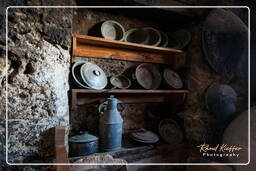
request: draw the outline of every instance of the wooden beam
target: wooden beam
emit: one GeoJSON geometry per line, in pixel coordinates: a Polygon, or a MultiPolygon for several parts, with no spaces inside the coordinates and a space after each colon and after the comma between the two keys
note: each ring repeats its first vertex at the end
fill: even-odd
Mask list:
{"type": "MultiPolygon", "coordinates": [[[[56,163],[69,163],[68,156],[68,154],[66,150],[65,143],[65,127],[63,126],[58,126],[56,127],[55,128],[55,149],[56,163]]],[[[56,171],[71,171],[71,169],[69,165],[56,165],[56,171]]]]}

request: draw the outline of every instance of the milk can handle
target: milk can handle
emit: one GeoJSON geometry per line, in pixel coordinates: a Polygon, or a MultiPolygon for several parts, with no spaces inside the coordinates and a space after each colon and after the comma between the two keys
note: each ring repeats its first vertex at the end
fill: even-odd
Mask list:
{"type": "Polygon", "coordinates": [[[106,101],[100,104],[98,109],[100,114],[104,113],[103,112],[104,107],[108,104],[108,101],[106,101]]]}

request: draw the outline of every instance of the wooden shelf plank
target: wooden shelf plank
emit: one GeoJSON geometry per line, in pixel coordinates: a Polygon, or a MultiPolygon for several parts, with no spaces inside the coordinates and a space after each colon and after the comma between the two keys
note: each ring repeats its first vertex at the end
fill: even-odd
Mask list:
{"type": "Polygon", "coordinates": [[[171,53],[185,53],[181,50],[170,48],[166,48],[154,46],[139,44],[135,43],[125,42],[114,40],[112,40],[96,37],[84,35],[73,34],[73,37],[76,37],[78,42],[81,43],[89,44],[94,45],[99,45],[109,47],[124,48],[136,50],[140,50],[138,51],[144,50],[150,52],[158,52],[170,54],[171,53]]]}
{"type": "Polygon", "coordinates": [[[135,94],[133,93],[138,94],[136,93],[142,94],[146,94],[144,93],[151,94],[162,94],[179,93],[187,93],[190,91],[186,90],[149,90],[133,89],[107,89],[99,90],[83,89],[72,89],[72,92],[81,93],[105,93],[112,94],[110,93],[116,94],[120,94],[121,92],[121,94],[125,93],[130,94],[135,94]]]}
{"type": "Polygon", "coordinates": [[[163,64],[167,64],[171,65],[175,69],[177,69],[184,65],[186,53],[180,50],[170,48],[166,48],[144,45],[134,43],[124,42],[114,40],[110,40],[96,37],[81,35],[73,34],[73,56],[88,57],[97,58],[114,59],[130,61],[141,62],[158,63],[163,64]]]}
{"type": "Polygon", "coordinates": [[[113,95],[124,103],[133,103],[131,104],[140,103],[152,103],[152,102],[156,103],[169,102],[173,104],[174,105],[178,105],[183,103],[185,99],[186,95],[189,91],[187,90],[135,90],[131,89],[127,90],[116,90],[110,89],[100,90],[78,89],[73,89],[71,90],[72,94],[72,104],[71,109],[74,113],[76,111],[77,105],[90,104],[88,103],[100,102],[104,101],[111,95],[113,95]]]}

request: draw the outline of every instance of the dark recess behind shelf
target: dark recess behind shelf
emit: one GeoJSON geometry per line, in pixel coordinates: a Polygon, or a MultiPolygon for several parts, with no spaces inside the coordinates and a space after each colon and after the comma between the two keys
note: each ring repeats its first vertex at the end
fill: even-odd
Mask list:
{"type": "Polygon", "coordinates": [[[96,11],[108,13],[116,15],[123,15],[123,16],[135,18],[147,21],[159,23],[163,25],[165,25],[165,29],[168,28],[168,30],[163,30],[166,31],[174,31],[178,29],[185,28],[190,25],[192,24],[193,20],[189,17],[185,15],[180,14],[167,10],[162,9],[164,8],[156,8],[152,6],[152,8],[138,8],[141,4],[130,3],[126,1],[126,2],[114,0],[108,1],[97,1],[99,0],[94,1],[88,0],[90,1],[84,1],[78,0],[76,1],[78,6],[106,6],[106,7],[107,8],[91,8],[96,11]],[[130,6],[128,5],[133,6],[138,7],[136,8],[115,8],[107,7],[107,6],[125,6],[123,5],[130,6]]]}

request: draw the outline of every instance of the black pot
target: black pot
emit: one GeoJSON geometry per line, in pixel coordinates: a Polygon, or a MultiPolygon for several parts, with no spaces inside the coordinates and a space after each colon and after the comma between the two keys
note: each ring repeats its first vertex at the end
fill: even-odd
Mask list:
{"type": "Polygon", "coordinates": [[[69,139],[69,156],[72,157],[84,156],[96,153],[98,152],[98,137],[92,135],[86,132],[86,133],[79,135],[73,137],[69,139]]]}

